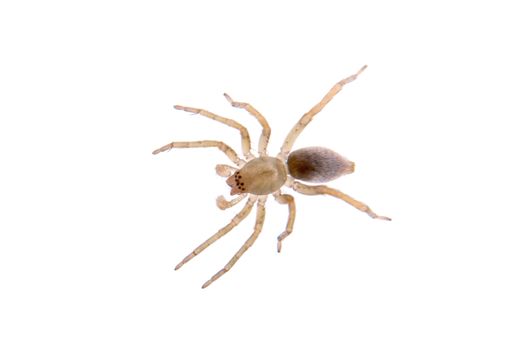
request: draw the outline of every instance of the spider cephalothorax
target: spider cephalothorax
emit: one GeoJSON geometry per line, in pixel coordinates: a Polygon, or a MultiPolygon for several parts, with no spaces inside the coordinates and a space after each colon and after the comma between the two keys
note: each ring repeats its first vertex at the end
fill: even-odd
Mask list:
{"type": "Polygon", "coordinates": [[[274,157],[263,156],[251,160],[227,179],[227,183],[232,189],[230,193],[232,195],[242,193],[250,193],[256,195],[267,195],[279,190],[283,186],[287,179],[287,173],[285,164],[279,159],[274,157]]]}
{"type": "Polygon", "coordinates": [[[265,214],[265,203],[268,195],[272,194],[276,201],[288,205],[289,215],[285,231],[278,236],[278,251],[281,251],[282,241],[292,232],[296,211],[294,198],[288,194],[282,194],[280,190],[284,185],[304,195],[315,195],[326,194],[338,198],[377,219],[391,220],[387,217],[377,215],[365,204],[335,189],[323,185],[311,186],[296,180],[321,183],[327,182],[354,171],[354,163],[333,151],[320,147],[309,147],[290,152],[295,140],[307,125],[342,88],[346,84],[356,79],[366,67],[365,65],[355,74],[336,83],[317,105],[301,117],[287,136],[277,157],[269,157],[266,150],[271,131],[266,119],[248,103],[233,101],[228,95],[224,94],[233,107],[244,109],[257,119],[263,129],[258,146],[258,158],[251,153],[250,138],[247,129],[236,121],[216,115],[205,110],[175,105],[176,109],[202,115],[239,130],[241,134],[241,142],[244,159],[241,159],[233,149],[221,141],[208,141],[173,142],[154,151],[153,155],[174,148],[216,147],[227,155],[237,167],[221,164],[216,166],[217,174],[227,178],[226,182],[231,188],[230,195],[237,195],[230,202],[221,196],[217,198],[217,204],[220,209],[228,209],[248,197],[243,209],[225,226],[196,248],[179,263],[175,269],[179,268],[227,233],[247,217],[257,201],[256,220],[253,233],[228,263],[202,286],[204,289],[232,268],[237,261],[253,244],[262,230],[265,214]]]}

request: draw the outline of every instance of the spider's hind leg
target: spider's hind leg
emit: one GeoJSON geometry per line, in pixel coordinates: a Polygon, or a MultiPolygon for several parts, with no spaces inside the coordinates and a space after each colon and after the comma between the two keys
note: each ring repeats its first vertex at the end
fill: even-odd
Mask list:
{"type": "Polygon", "coordinates": [[[357,78],[367,67],[366,65],[354,74],[336,83],[320,101],[306,113],[299,120],[288,134],[281,148],[278,158],[282,159],[286,159],[296,139],[304,129],[321,110],[331,101],[334,96],[342,90],[345,85],[357,79],[357,78]]]}
{"type": "Polygon", "coordinates": [[[306,185],[298,181],[294,181],[291,187],[296,191],[303,194],[308,195],[317,195],[326,194],[340,199],[351,205],[357,209],[366,213],[371,217],[375,219],[386,220],[390,221],[391,219],[389,217],[377,215],[376,213],[371,210],[369,206],[359,201],[340,191],[330,187],[324,185],[314,186],[306,185]]]}

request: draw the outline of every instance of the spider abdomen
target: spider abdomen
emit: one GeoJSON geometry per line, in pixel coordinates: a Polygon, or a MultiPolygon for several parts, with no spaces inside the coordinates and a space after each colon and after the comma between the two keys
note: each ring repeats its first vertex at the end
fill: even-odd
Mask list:
{"type": "Polygon", "coordinates": [[[251,160],[226,180],[227,184],[232,188],[231,193],[232,195],[240,193],[249,193],[259,195],[266,195],[274,192],[283,186],[287,178],[286,165],[277,158],[264,156],[251,160]]]}
{"type": "Polygon", "coordinates": [[[297,179],[312,182],[327,182],[335,179],[343,175],[354,172],[354,163],[348,160],[344,157],[329,149],[321,147],[307,147],[291,152],[288,157],[287,162],[289,172],[291,176],[297,179]]]}

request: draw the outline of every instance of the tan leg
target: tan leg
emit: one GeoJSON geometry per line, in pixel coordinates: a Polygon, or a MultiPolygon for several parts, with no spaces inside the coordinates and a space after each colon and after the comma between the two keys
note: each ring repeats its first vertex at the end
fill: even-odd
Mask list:
{"type": "Polygon", "coordinates": [[[246,128],[239,123],[233,120],[219,116],[206,110],[189,107],[179,106],[181,105],[175,105],[174,108],[178,110],[182,110],[190,113],[199,114],[239,130],[241,134],[241,141],[242,149],[244,156],[248,159],[254,158],[250,151],[251,146],[250,141],[250,137],[248,132],[246,128]]]}
{"type": "Polygon", "coordinates": [[[222,177],[227,177],[231,176],[234,172],[238,170],[238,169],[229,165],[223,164],[220,164],[216,165],[216,174],[222,177]]]}
{"type": "Polygon", "coordinates": [[[295,202],[293,196],[286,194],[282,194],[274,194],[276,201],[281,204],[288,204],[289,214],[288,219],[285,231],[278,236],[277,252],[280,252],[282,247],[282,241],[292,232],[296,214],[296,209],[295,202]]]}
{"type": "Polygon", "coordinates": [[[259,155],[263,156],[267,155],[267,147],[271,133],[271,129],[268,123],[263,115],[254,108],[254,107],[247,103],[234,101],[228,94],[224,93],[224,95],[227,100],[233,107],[245,109],[249,113],[254,116],[263,128],[262,133],[259,140],[258,149],[259,155]]]}
{"type": "Polygon", "coordinates": [[[196,248],[179,263],[174,269],[177,270],[193,258],[199,254],[216,241],[222,237],[236,226],[243,220],[247,217],[251,210],[255,202],[255,197],[251,197],[243,208],[227,225],[222,228],[216,233],[196,248]]]}
{"type": "Polygon", "coordinates": [[[314,116],[320,112],[345,85],[353,81],[365,70],[367,66],[365,65],[355,74],[344,79],[335,84],[329,91],[322,99],[322,100],[301,117],[301,118],[292,129],[287,136],[282,146],[278,157],[285,160],[287,156],[292,148],[295,141],[300,134],[306,126],[310,123],[314,116]]]}
{"type": "Polygon", "coordinates": [[[217,197],[216,202],[217,205],[219,209],[224,210],[232,207],[244,199],[247,195],[247,193],[242,193],[244,194],[241,194],[229,201],[227,200],[222,196],[217,197]]]}
{"type": "Polygon", "coordinates": [[[177,142],[173,142],[153,151],[154,156],[155,155],[162,152],[170,150],[173,148],[197,148],[216,147],[227,155],[236,165],[241,166],[244,164],[244,161],[240,159],[234,150],[223,142],[219,141],[204,140],[204,141],[177,142]]]}
{"type": "Polygon", "coordinates": [[[205,288],[215,281],[231,269],[234,265],[239,259],[253,244],[258,237],[262,229],[263,224],[265,216],[265,206],[266,196],[260,196],[258,202],[256,220],[253,233],[227,264],[226,264],[224,268],[219,271],[203,284],[202,288],[205,288]]]}
{"type": "Polygon", "coordinates": [[[311,186],[303,184],[295,180],[292,187],[295,191],[307,195],[315,195],[326,194],[340,199],[346,202],[361,211],[365,212],[371,217],[375,219],[387,220],[390,221],[391,219],[385,216],[380,216],[375,213],[365,204],[335,189],[323,185],[315,186],[311,186]]]}

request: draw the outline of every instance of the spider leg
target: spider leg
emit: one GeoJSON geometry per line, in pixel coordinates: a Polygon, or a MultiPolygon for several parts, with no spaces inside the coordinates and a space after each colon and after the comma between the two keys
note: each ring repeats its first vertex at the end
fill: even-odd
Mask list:
{"type": "Polygon", "coordinates": [[[353,81],[365,70],[367,66],[365,65],[356,73],[336,83],[322,99],[322,100],[301,117],[301,118],[295,125],[289,133],[286,138],[281,148],[281,150],[278,156],[281,159],[285,159],[293,146],[294,142],[306,126],[310,123],[314,116],[320,112],[345,85],[353,81]]]}
{"type": "Polygon", "coordinates": [[[222,195],[218,197],[217,196],[216,203],[219,209],[224,210],[232,207],[244,199],[247,195],[247,193],[242,193],[244,194],[241,194],[229,201],[225,199],[222,195]]]}
{"type": "Polygon", "coordinates": [[[231,176],[234,172],[238,170],[238,169],[229,165],[223,164],[218,164],[215,169],[216,169],[217,176],[218,175],[222,177],[227,177],[231,176]]]}
{"type": "Polygon", "coordinates": [[[258,149],[259,155],[263,156],[267,155],[267,147],[271,133],[271,129],[267,121],[263,115],[259,112],[251,105],[249,103],[241,102],[234,101],[228,94],[224,93],[224,95],[227,100],[233,107],[245,109],[249,113],[256,118],[258,122],[259,122],[263,129],[259,140],[258,149]]]}
{"type": "Polygon", "coordinates": [[[265,216],[265,207],[264,207],[267,196],[260,196],[258,200],[256,220],[253,233],[226,265],[206,282],[203,284],[202,288],[205,288],[215,281],[231,269],[234,265],[239,259],[253,244],[258,237],[262,229],[263,224],[265,216]]]}
{"type": "Polygon", "coordinates": [[[379,216],[374,212],[365,204],[349,196],[338,190],[329,187],[324,185],[314,186],[306,185],[295,180],[291,187],[296,191],[303,194],[308,195],[315,195],[326,194],[340,199],[351,205],[357,209],[366,213],[371,217],[375,219],[387,220],[390,221],[391,219],[385,216],[379,216]]]}
{"type": "Polygon", "coordinates": [[[255,202],[255,197],[250,197],[247,202],[243,208],[227,225],[222,228],[217,232],[196,248],[179,263],[174,269],[177,270],[193,258],[199,254],[216,241],[222,237],[230,231],[248,216],[255,202]]]}
{"type": "Polygon", "coordinates": [[[234,150],[223,142],[219,141],[204,140],[204,141],[177,142],[173,142],[153,151],[154,156],[155,155],[162,152],[170,150],[173,148],[197,148],[216,147],[227,155],[233,162],[239,166],[243,166],[244,161],[240,159],[234,150]]]}
{"type": "Polygon", "coordinates": [[[294,223],[296,214],[296,209],[295,202],[293,196],[286,194],[282,195],[279,191],[278,193],[274,193],[274,197],[277,202],[281,204],[288,204],[289,214],[285,231],[278,236],[277,252],[280,252],[282,247],[282,241],[288,236],[292,233],[294,223]]]}
{"type": "Polygon", "coordinates": [[[239,123],[231,119],[222,117],[208,111],[201,109],[194,108],[190,107],[186,107],[178,105],[175,105],[174,108],[178,110],[182,110],[190,113],[199,114],[239,130],[241,134],[241,142],[243,153],[246,159],[250,159],[254,158],[250,151],[251,146],[249,133],[245,127],[239,123]]]}

